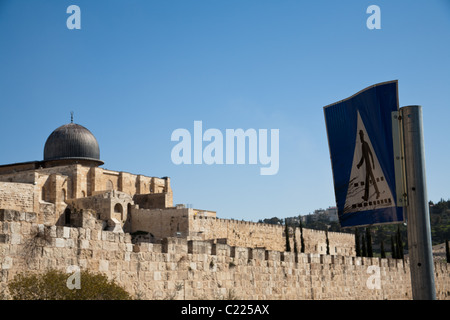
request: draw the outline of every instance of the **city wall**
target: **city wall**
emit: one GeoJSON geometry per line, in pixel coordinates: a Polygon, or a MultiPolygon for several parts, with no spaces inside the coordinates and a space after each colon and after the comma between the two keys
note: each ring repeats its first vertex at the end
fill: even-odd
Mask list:
{"type": "MultiPolygon", "coordinates": [[[[189,227],[191,239],[205,240],[226,238],[229,244],[235,246],[242,246],[267,248],[272,250],[285,251],[286,245],[285,227],[280,225],[267,224],[227,219],[221,219],[199,215],[190,215],[189,227]]],[[[330,255],[355,255],[354,246],[355,241],[353,234],[349,234],[333,232],[328,232],[330,255]]],[[[327,235],[325,231],[308,229],[303,228],[303,235],[305,246],[304,253],[317,253],[326,254],[327,246],[326,241],[327,235]]],[[[295,228],[295,241],[300,252],[301,234],[299,228],[295,228]]],[[[294,245],[294,230],[289,227],[289,236],[290,246],[293,251],[294,245]]]]}
{"type": "Polygon", "coordinates": [[[34,194],[34,185],[25,183],[0,182],[0,190],[3,192],[0,192],[0,208],[3,208],[21,211],[26,211],[30,212],[34,211],[34,201],[35,203],[34,194]]]}
{"type": "MultiPolygon", "coordinates": [[[[51,268],[66,271],[68,266],[74,265],[84,269],[102,273],[115,280],[136,298],[147,299],[344,299],[411,299],[411,287],[408,261],[393,259],[365,258],[350,256],[303,253],[297,254],[264,249],[235,246],[220,242],[167,238],[160,243],[132,243],[130,234],[116,233],[102,230],[101,224],[91,223],[89,228],[50,227],[36,223],[36,214],[10,210],[0,210],[0,295],[8,299],[7,285],[17,273],[28,272],[40,273],[51,268]]],[[[450,269],[447,263],[435,263],[436,290],[438,299],[450,299],[450,269]]]]}

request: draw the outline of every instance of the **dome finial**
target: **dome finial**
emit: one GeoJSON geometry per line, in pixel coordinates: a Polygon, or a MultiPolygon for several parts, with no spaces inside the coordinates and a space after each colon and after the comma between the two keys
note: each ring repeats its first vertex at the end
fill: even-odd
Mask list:
{"type": "Polygon", "coordinates": [[[73,116],[74,112],[73,111],[69,112],[71,113],[71,123],[73,123],[73,116]]]}

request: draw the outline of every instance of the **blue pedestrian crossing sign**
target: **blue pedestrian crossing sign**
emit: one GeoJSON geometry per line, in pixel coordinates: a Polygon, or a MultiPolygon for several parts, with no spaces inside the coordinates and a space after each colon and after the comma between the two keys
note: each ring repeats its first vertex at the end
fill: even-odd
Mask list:
{"type": "Polygon", "coordinates": [[[396,148],[398,150],[396,130],[398,123],[393,122],[393,115],[398,114],[399,107],[398,100],[398,81],[390,81],[371,86],[346,99],[324,107],[324,112],[333,174],[334,188],[339,220],[342,227],[361,226],[390,223],[404,222],[403,207],[403,195],[399,186],[401,178],[398,173],[396,148]]]}

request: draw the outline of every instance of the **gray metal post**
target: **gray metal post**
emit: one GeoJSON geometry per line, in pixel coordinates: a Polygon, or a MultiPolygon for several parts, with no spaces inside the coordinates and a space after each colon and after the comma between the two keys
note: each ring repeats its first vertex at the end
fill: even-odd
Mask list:
{"type": "Polygon", "coordinates": [[[408,204],[406,208],[408,243],[408,251],[410,259],[411,282],[412,288],[412,298],[415,300],[432,300],[436,299],[436,293],[434,277],[434,266],[432,252],[431,232],[428,200],[426,184],[424,144],[422,122],[422,110],[421,106],[407,106],[400,109],[400,111],[403,127],[405,164],[408,204]]]}

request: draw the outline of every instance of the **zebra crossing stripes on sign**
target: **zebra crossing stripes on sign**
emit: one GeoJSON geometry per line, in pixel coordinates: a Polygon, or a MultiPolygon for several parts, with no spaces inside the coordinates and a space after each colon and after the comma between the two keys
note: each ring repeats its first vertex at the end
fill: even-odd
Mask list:
{"type": "Polygon", "coordinates": [[[357,112],[357,125],[355,147],[350,178],[344,209],[344,213],[356,211],[371,210],[383,207],[391,207],[395,206],[392,193],[386,180],[378,159],[364,125],[358,110],[357,112]]]}
{"type": "Polygon", "coordinates": [[[342,101],[324,107],[324,112],[332,167],[335,197],[339,220],[342,227],[359,226],[389,223],[398,223],[403,221],[403,207],[398,206],[398,190],[396,182],[396,171],[394,161],[393,127],[392,114],[398,111],[398,81],[390,81],[371,86],[342,101]]]}

